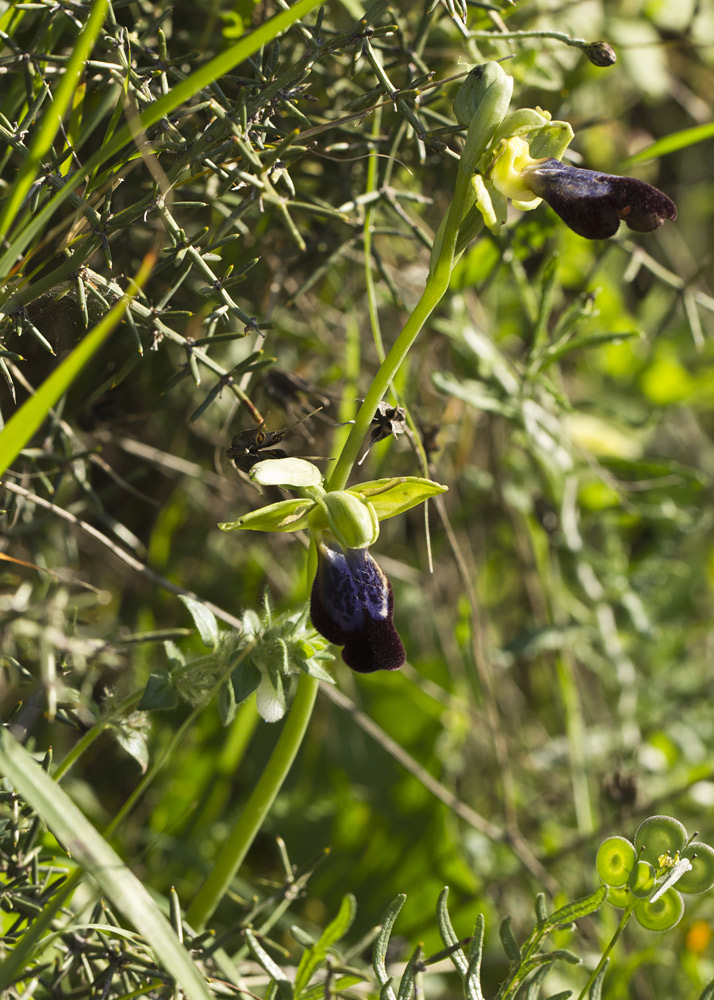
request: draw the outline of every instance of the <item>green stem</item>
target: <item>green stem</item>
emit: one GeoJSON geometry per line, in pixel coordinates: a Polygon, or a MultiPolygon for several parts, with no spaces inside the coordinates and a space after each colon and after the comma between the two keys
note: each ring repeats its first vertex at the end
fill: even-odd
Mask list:
{"type": "MultiPolygon", "coordinates": [[[[327,488],[328,492],[344,488],[377,407],[427,319],[447,291],[455,256],[460,225],[466,211],[472,205],[471,177],[508,108],[513,82],[496,63],[491,63],[479,108],[469,127],[459,165],[454,194],[445,221],[436,238],[426,287],[417,305],[375,376],[339,457],[327,488]]],[[[308,726],[317,691],[317,680],[307,675],[301,675],[296,694],[276,746],[243,811],[188,910],[187,919],[196,930],[201,929],[213,913],[228,889],[265,819],[290,770],[308,726]]],[[[315,553],[312,545],[308,564],[314,571],[315,553]]]]}
{"type": "Polygon", "coordinates": [[[615,931],[611,939],[603,953],[598,964],[591,974],[579,995],[578,1000],[583,1000],[603,967],[632,915],[637,899],[633,899],[626,907],[615,931]]]}
{"type": "Polygon", "coordinates": [[[454,263],[459,228],[466,211],[474,200],[470,196],[472,175],[508,108],[512,87],[512,78],[502,74],[502,79],[486,92],[469,127],[459,165],[454,194],[443,227],[437,235],[432,256],[432,263],[424,292],[377,372],[358,412],[352,429],[329,481],[328,490],[343,490],[378,406],[428,318],[446,293],[454,263]]]}
{"type": "Polygon", "coordinates": [[[302,674],[299,680],[296,694],[273,752],[244,809],[220,851],[212,869],[198,891],[187,912],[187,921],[197,930],[204,926],[225,894],[252,844],[289,772],[308,726],[317,692],[318,683],[315,678],[302,674]]]}

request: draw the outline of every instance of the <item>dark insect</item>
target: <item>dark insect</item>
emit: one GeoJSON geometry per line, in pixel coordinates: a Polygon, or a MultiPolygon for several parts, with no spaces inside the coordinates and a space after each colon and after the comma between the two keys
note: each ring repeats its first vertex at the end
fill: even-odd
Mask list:
{"type": "Polygon", "coordinates": [[[286,451],[275,446],[281,443],[287,432],[319,412],[319,408],[304,416],[294,424],[275,431],[266,431],[264,420],[256,427],[241,431],[234,436],[226,453],[232,460],[238,469],[246,473],[258,462],[269,459],[279,459],[288,457],[286,451]]]}
{"type": "Polygon", "coordinates": [[[621,810],[633,809],[637,803],[638,787],[637,776],[633,773],[624,773],[617,769],[603,781],[602,790],[608,801],[621,810]]]}
{"type": "Polygon", "coordinates": [[[273,447],[282,441],[289,428],[286,427],[276,431],[265,431],[265,420],[256,427],[241,431],[234,436],[229,447],[226,452],[240,471],[247,473],[256,463],[265,459],[275,459],[287,457],[287,453],[281,448],[273,447]]]}
{"type": "Polygon", "coordinates": [[[371,425],[370,438],[367,448],[358,465],[363,463],[374,444],[390,436],[396,437],[407,430],[405,410],[401,407],[391,405],[385,401],[381,401],[372,419],[371,425]]]}

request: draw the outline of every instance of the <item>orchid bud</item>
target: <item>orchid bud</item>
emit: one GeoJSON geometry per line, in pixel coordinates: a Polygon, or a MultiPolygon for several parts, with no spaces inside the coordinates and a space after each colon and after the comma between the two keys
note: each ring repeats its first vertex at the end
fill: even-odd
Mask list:
{"type": "Polygon", "coordinates": [[[509,99],[513,84],[513,80],[504,72],[499,63],[491,61],[477,66],[471,70],[457,92],[453,104],[453,109],[457,119],[461,125],[468,126],[471,122],[475,115],[479,114],[480,106],[491,88],[507,90],[509,99]]]}
{"type": "Polygon", "coordinates": [[[379,534],[379,523],[375,510],[370,502],[348,491],[333,491],[319,498],[315,509],[310,516],[310,527],[317,532],[328,528],[343,550],[367,548],[376,541],[379,534]]]}
{"type": "Polygon", "coordinates": [[[594,65],[600,67],[608,67],[615,64],[617,60],[617,56],[612,46],[608,43],[604,41],[595,41],[583,46],[582,50],[590,62],[594,65]]]}

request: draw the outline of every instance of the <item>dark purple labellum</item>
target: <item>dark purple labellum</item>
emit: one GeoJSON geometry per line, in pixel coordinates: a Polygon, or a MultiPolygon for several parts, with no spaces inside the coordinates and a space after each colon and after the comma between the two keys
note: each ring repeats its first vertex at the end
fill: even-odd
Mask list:
{"type": "Polygon", "coordinates": [[[638,232],[650,232],[660,227],[665,220],[675,221],[677,214],[676,207],[669,197],[653,186],[633,177],[612,175],[575,167],[550,158],[539,165],[525,170],[521,177],[532,192],[544,199],[572,230],[588,239],[602,239],[615,235],[622,220],[631,229],[638,232]]]}
{"type": "Polygon", "coordinates": [[[392,620],[394,600],[390,581],[366,549],[349,549],[345,552],[336,545],[323,541],[318,544],[318,566],[311,594],[311,617],[314,628],[331,643],[343,646],[342,656],[346,664],[354,670],[362,673],[399,669],[405,663],[405,650],[392,620]]]}

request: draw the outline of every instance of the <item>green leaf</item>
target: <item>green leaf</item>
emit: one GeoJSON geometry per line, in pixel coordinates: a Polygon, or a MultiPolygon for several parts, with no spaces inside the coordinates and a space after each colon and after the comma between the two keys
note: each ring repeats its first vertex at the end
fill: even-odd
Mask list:
{"type": "Polygon", "coordinates": [[[500,939],[506,955],[511,962],[518,964],[521,960],[521,950],[517,943],[511,927],[511,916],[506,916],[502,921],[499,930],[500,939]]]}
{"type": "MultiPolygon", "coordinates": [[[[139,115],[141,129],[146,131],[177,108],[187,103],[198,93],[275,39],[279,34],[320,4],[323,0],[297,0],[290,8],[279,12],[234,44],[211,59],[190,75],[172,85],[168,92],[147,106],[139,115]]],[[[0,276],[6,275],[25,247],[37,234],[47,230],[49,220],[57,209],[83,180],[101,165],[113,157],[124,147],[133,143],[135,124],[131,123],[124,126],[97,150],[42,209],[31,216],[28,212],[28,224],[16,227],[19,233],[9,244],[0,258],[0,276]]]]}
{"type": "Polygon", "coordinates": [[[309,983],[316,970],[325,960],[329,948],[344,936],[354,920],[356,909],[355,897],[348,893],[343,899],[340,908],[336,917],[324,930],[315,944],[304,952],[299,963],[294,982],[295,993],[298,997],[309,983]]]}
{"type": "Polygon", "coordinates": [[[445,886],[440,892],[437,903],[437,922],[443,943],[449,950],[449,957],[464,981],[469,971],[469,963],[463,950],[460,946],[460,940],[457,936],[450,921],[447,905],[449,887],[445,886]]]}
{"type": "MultiPolygon", "coordinates": [[[[365,982],[366,977],[355,975],[343,975],[331,981],[331,996],[340,995],[350,989],[365,982]]],[[[304,990],[300,995],[302,1000],[324,1000],[326,991],[325,982],[318,982],[304,990]]]]}
{"type": "Polygon", "coordinates": [[[601,1000],[602,996],[602,988],[605,976],[610,962],[610,958],[607,958],[598,972],[590,988],[588,996],[590,1000],[601,1000]]]}
{"type": "Polygon", "coordinates": [[[296,498],[278,502],[248,513],[232,522],[218,523],[219,530],[230,531],[241,529],[261,531],[295,531],[307,528],[308,524],[308,515],[315,505],[315,501],[303,498],[296,498]]]}
{"type": "Polygon", "coordinates": [[[269,459],[258,462],[250,469],[249,476],[252,481],[264,486],[300,487],[321,486],[323,480],[322,473],[314,464],[303,459],[289,458],[269,459]]]}
{"type": "Polygon", "coordinates": [[[434,372],[432,376],[432,381],[436,389],[441,392],[461,400],[477,409],[487,412],[497,413],[509,419],[516,418],[517,411],[512,401],[504,400],[483,382],[471,379],[461,380],[451,373],[434,372]]]}
{"type": "Polygon", "coordinates": [[[422,945],[419,945],[412,954],[405,968],[400,981],[397,997],[397,1000],[412,1000],[416,992],[416,977],[420,969],[420,965],[423,953],[422,945]]]}
{"type": "Polygon", "coordinates": [[[112,726],[111,730],[120,747],[139,764],[142,774],[146,772],[149,761],[149,754],[147,741],[145,733],[126,723],[122,725],[112,726]]]}
{"type": "Polygon", "coordinates": [[[606,885],[601,885],[596,891],[589,895],[576,900],[564,906],[550,915],[545,924],[547,928],[569,924],[598,910],[606,899],[608,891],[606,885]]]}
{"type": "Polygon", "coordinates": [[[380,521],[400,514],[436,495],[446,492],[448,487],[420,477],[400,477],[402,478],[383,479],[362,483],[350,488],[347,492],[355,493],[369,500],[380,521]]]}
{"type": "Polygon", "coordinates": [[[620,165],[623,170],[634,164],[664,156],[708,139],[714,136],[714,121],[706,124],[689,128],[673,133],[658,140],[623,161],[620,165]]]}
{"type": "MultiPolygon", "coordinates": [[[[699,1000],[714,1000],[714,980],[712,980],[704,989],[699,998],[699,1000]]],[[[600,996],[596,998],[592,998],[592,1000],[600,1000],[600,996]]]]}
{"type": "Polygon", "coordinates": [[[328,925],[320,936],[317,944],[327,948],[339,941],[345,935],[352,925],[356,914],[356,902],[355,898],[352,894],[348,893],[343,898],[337,915],[332,922],[328,925]]]}
{"type": "Polygon", "coordinates": [[[483,994],[481,984],[481,964],[482,960],[485,926],[485,919],[483,914],[479,914],[476,920],[468,955],[468,965],[464,983],[466,1000],[483,1000],[483,994]]]}
{"type": "Polygon", "coordinates": [[[529,980],[528,983],[524,1000],[540,1000],[541,993],[540,988],[544,980],[550,971],[550,967],[547,965],[538,969],[529,980]]]}
{"type": "Polygon", "coordinates": [[[219,640],[219,633],[217,621],[212,611],[202,603],[186,595],[178,595],[180,599],[190,613],[204,645],[210,648],[215,648],[219,640]]]}
{"type": "MultiPolygon", "coordinates": [[[[201,975],[170,924],[144,886],[87,819],[62,788],[37,764],[29,753],[5,729],[0,729],[0,770],[19,794],[44,820],[53,834],[78,863],[96,882],[102,892],[130,925],[138,931],[154,951],[159,962],[191,1000],[210,1000],[211,996],[201,975]]],[[[0,991],[8,987],[7,974],[13,972],[6,960],[0,967],[0,991]]]]}
{"type": "Polygon", "coordinates": [[[231,674],[231,680],[237,705],[241,703],[258,688],[261,680],[261,674],[258,668],[248,661],[243,660],[239,665],[231,674]]]}
{"type": "Polygon", "coordinates": [[[399,894],[390,903],[382,918],[382,927],[374,943],[372,962],[374,973],[381,987],[380,994],[380,1000],[397,1000],[391,985],[391,979],[386,968],[386,956],[392,929],[399,913],[406,900],[406,894],[399,894]]]}
{"type": "Polygon", "coordinates": [[[0,236],[4,237],[9,231],[20,208],[41,168],[43,160],[47,155],[64,116],[74,95],[87,59],[102,28],[106,13],[107,0],[94,0],[90,14],[78,36],[69,49],[70,57],[50,101],[45,103],[45,109],[38,127],[33,130],[33,137],[28,154],[17,172],[10,191],[6,193],[4,206],[0,216],[0,236]]]}
{"type": "Polygon", "coordinates": [[[230,724],[236,716],[237,704],[234,687],[230,679],[221,686],[218,697],[218,706],[221,723],[224,727],[230,724]]]}
{"type": "Polygon", "coordinates": [[[293,988],[282,969],[277,965],[261,945],[252,931],[248,927],[244,932],[245,938],[251,952],[256,960],[271,977],[275,983],[281,995],[286,998],[293,998],[293,988]]]}
{"type": "Polygon", "coordinates": [[[143,711],[174,709],[177,705],[179,700],[171,673],[165,668],[157,668],[150,675],[138,706],[138,710],[143,711]]]}

